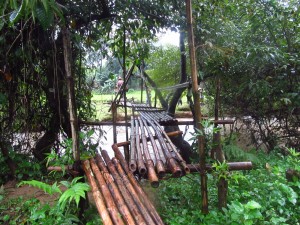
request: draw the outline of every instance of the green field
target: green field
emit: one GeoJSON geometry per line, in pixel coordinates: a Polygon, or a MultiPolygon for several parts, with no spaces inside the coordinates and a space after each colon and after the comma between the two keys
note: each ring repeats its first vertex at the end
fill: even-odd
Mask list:
{"type": "MultiPolygon", "coordinates": [[[[101,121],[108,120],[112,120],[112,117],[111,112],[108,112],[109,109],[112,101],[114,100],[115,96],[115,94],[93,94],[92,101],[96,109],[96,112],[95,119],[101,121]]],[[[129,102],[141,102],[141,92],[139,91],[130,91],[126,93],[126,97],[129,102]]],[[[177,106],[176,112],[177,111],[189,111],[189,107],[187,102],[186,97],[182,97],[182,105],[177,106]]],[[[123,116],[125,115],[124,108],[119,107],[121,108],[118,108],[118,115],[123,116]]],[[[152,104],[154,102],[154,98],[155,94],[153,90],[151,93],[152,104]]],[[[146,94],[144,91],[142,99],[145,104],[146,101],[146,94]]],[[[132,114],[130,109],[128,109],[128,110],[128,115],[132,114]]],[[[159,102],[158,99],[157,102],[159,102]]]]}

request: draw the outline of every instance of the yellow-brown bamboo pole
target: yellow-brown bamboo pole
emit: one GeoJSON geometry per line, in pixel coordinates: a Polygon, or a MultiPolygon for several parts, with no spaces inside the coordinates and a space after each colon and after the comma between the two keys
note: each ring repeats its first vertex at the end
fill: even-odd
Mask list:
{"type": "Polygon", "coordinates": [[[110,174],[104,162],[99,154],[96,154],[95,158],[96,160],[96,162],[102,173],[108,187],[113,197],[116,201],[115,201],[118,207],[122,217],[123,217],[125,222],[129,225],[133,225],[137,224],[134,219],[129,209],[126,204],[124,199],[121,193],[113,179],[110,174]]]}
{"type": "Polygon", "coordinates": [[[150,214],[151,213],[142,202],[140,199],[140,197],[134,188],[132,184],[125,173],[120,164],[118,160],[114,157],[113,159],[112,157],[112,162],[113,162],[116,168],[116,169],[122,180],[124,185],[126,186],[128,190],[135,202],[138,206],[148,225],[152,224],[154,225],[156,224],[150,214]]]}
{"type": "Polygon", "coordinates": [[[141,141],[139,129],[139,124],[137,118],[135,121],[135,132],[136,142],[137,162],[137,166],[139,173],[139,174],[143,175],[146,174],[147,170],[144,163],[143,158],[143,148],[141,148],[141,141]]]}
{"type": "Polygon", "coordinates": [[[139,116],[138,119],[138,120],[141,131],[141,136],[143,149],[144,153],[144,157],[146,161],[147,173],[148,178],[152,187],[158,187],[159,185],[159,181],[154,168],[154,164],[149,151],[146,138],[144,125],[139,116]]]}
{"type": "Polygon", "coordinates": [[[120,225],[124,224],[124,223],[119,214],[119,212],[111,194],[101,173],[96,163],[94,158],[90,159],[90,164],[92,168],[94,174],[97,180],[102,193],[104,197],[105,203],[106,201],[107,210],[109,211],[111,218],[115,225],[116,224],[120,225]]]}
{"type": "Polygon", "coordinates": [[[116,169],[109,157],[106,151],[102,150],[101,153],[102,156],[106,164],[108,169],[120,191],[131,213],[136,221],[137,224],[141,224],[145,225],[147,224],[146,221],[141,213],[141,212],[133,199],[127,188],[123,183],[121,178],[116,170],[116,169]]]}
{"type": "Polygon", "coordinates": [[[143,119],[141,119],[142,123],[144,123],[144,127],[146,128],[148,134],[148,138],[150,139],[152,146],[156,161],[156,170],[159,178],[163,178],[165,175],[165,170],[163,162],[159,153],[159,149],[156,143],[152,133],[149,127],[148,126],[147,122],[143,119]]]}
{"type": "Polygon", "coordinates": [[[87,178],[90,184],[95,202],[98,212],[102,219],[103,224],[106,225],[113,225],[113,223],[111,219],[108,211],[105,204],[103,195],[101,193],[98,188],[97,184],[94,178],[94,176],[90,167],[90,164],[88,160],[85,160],[83,163],[83,168],[85,172],[87,178]]]}
{"type": "Polygon", "coordinates": [[[135,172],[137,168],[136,157],[137,153],[136,155],[136,136],[134,124],[134,118],[135,117],[131,116],[131,142],[128,143],[130,143],[130,147],[131,149],[130,154],[129,167],[133,173],[134,172],[135,172]]]}
{"type": "MultiPolygon", "coordinates": [[[[192,0],[186,0],[186,7],[187,23],[188,39],[191,67],[192,90],[194,101],[195,116],[196,128],[202,130],[204,129],[201,124],[202,120],[200,101],[200,94],[198,91],[199,87],[198,86],[198,81],[196,61],[195,47],[194,38],[193,28],[192,7],[192,0]]],[[[207,214],[208,212],[208,202],[207,181],[207,177],[205,169],[205,147],[204,149],[205,144],[204,135],[199,135],[198,138],[198,144],[200,160],[200,168],[201,183],[202,205],[202,213],[207,214]]]]}
{"type": "Polygon", "coordinates": [[[114,145],[113,143],[112,148],[114,151],[116,157],[119,161],[123,169],[126,173],[130,181],[133,185],[136,191],[141,198],[141,200],[145,206],[149,209],[151,209],[151,215],[159,225],[160,225],[164,224],[160,217],[155,208],[151,202],[147,197],[147,196],[136,180],[132,173],[130,171],[128,165],[118,147],[115,143],[114,145]]]}

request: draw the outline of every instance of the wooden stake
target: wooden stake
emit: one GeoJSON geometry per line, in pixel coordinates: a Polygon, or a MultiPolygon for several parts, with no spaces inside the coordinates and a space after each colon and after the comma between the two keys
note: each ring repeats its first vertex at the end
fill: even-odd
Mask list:
{"type": "Polygon", "coordinates": [[[68,96],[68,103],[70,119],[72,138],[73,143],[72,144],[73,154],[74,160],[78,162],[80,159],[79,145],[78,136],[78,121],[76,111],[75,97],[74,82],[71,66],[72,59],[71,50],[71,44],[69,32],[65,26],[63,26],[62,29],[63,45],[64,53],[65,71],[67,84],[68,96]]]}
{"type": "MultiPolygon", "coordinates": [[[[200,94],[198,91],[199,86],[198,85],[198,79],[197,72],[196,59],[193,28],[192,9],[192,0],[186,0],[186,10],[187,20],[188,38],[191,67],[192,91],[193,93],[194,103],[195,115],[196,129],[204,130],[201,124],[202,120],[200,101],[200,94]]],[[[200,160],[200,165],[201,169],[200,173],[201,179],[201,184],[202,204],[202,213],[208,214],[208,202],[207,181],[207,177],[205,169],[205,148],[204,150],[205,143],[204,136],[198,136],[198,144],[200,160]]]]}

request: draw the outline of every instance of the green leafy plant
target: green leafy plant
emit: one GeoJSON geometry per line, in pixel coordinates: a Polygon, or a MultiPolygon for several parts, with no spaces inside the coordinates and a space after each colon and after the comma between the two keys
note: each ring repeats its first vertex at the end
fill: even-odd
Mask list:
{"type": "Polygon", "coordinates": [[[64,181],[59,182],[64,185],[64,186],[68,188],[60,197],[58,202],[63,210],[64,208],[65,210],[66,205],[71,203],[74,200],[76,204],[77,208],[81,197],[82,198],[85,198],[86,196],[86,192],[90,190],[90,188],[88,184],[87,183],[77,182],[83,178],[81,177],[77,177],[73,179],[72,182],[64,181]]]}
{"type": "Polygon", "coordinates": [[[36,187],[43,190],[46,193],[50,195],[54,195],[52,194],[57,193],[61,194],[62,193],[56,181],[53,185],[50,185],[46,183],[40,181],[34,180],[30,180],[32,181],[24,181],[20,182],[18,186],[26,185],[30,185],[31,186],[36,187]]]}
{"type": "Polygon", "coordinates": [[[66,181],[62,181],[59,183],[63,185],[68,189],[62,193],[59,187],[56,182],[52,185],[47,184],[39,181],[34,180],[30,181],[23,181],[18,185],[25,185],[25,184],[42,189],[42,190],[51,195],[55,193],[57,193],[61,194],[59,198],[58,202],[61,207],[62,211],[63,210],[65,209],[67,204],[70,205],[72,201],[75,201],[77,208],[81,197],[82,198],[86,198],[86,192],[90,189],[89,185],[85,183],[79,182],[77,182],[83,178],[81,177],[76,177],[70,182],[66,181]]]}

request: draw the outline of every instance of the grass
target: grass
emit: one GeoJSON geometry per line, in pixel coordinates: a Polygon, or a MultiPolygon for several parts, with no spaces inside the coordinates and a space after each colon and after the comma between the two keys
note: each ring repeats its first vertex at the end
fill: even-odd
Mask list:
{"type": "MultiPolygon", "coordinates": [[[[107,121],[112,120],[112,116],[111,112],[108,112],[111,105],[111,103],[114,99],[115,98],[115,94],[113,93],[111,94],[93,94],[92,101],[95,105],[96,111],[95,119],[99,121],[107,121]]],[[[128,101],[132,102],[132,100],[136,102],[140,102],[141,100],[141,92],[137,90],[130,89],[126,94],[126,99],[127,97],[128,101]]],[[[184,112],[188,111],[189,112],[190,110],[186,97],[182,97],[182,104],[177,106],[176,112],[184,112]]],[[[125,113],[124,108],[119,107],[121,108],[118,108],[118,116],[120,117],[124,117],[125,113]]],[[[145,102],[147,98],[145,92],[143,92],[143,102],[145,102]]],[[[154,102],[154,98],[155,94],[153,90],[151,93],[152,98],[152,102],[154,102]]],[[[128,115],[131,115],[131,111],[132,110],[128,109],[128,115]]]]}

